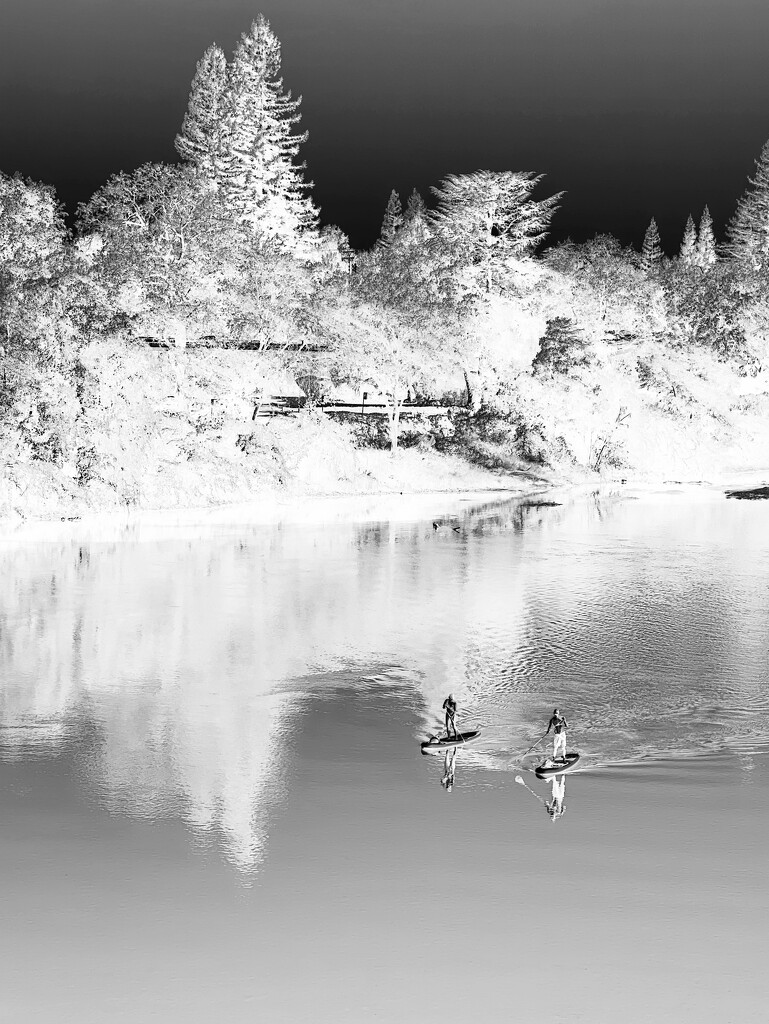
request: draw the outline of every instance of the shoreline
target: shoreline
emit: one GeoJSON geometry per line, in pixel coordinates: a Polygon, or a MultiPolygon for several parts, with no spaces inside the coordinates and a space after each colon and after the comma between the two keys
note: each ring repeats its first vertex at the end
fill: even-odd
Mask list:
{"type": "Polygon", "coordinates": [[[161,539],[171,532],[213,530],[235,526],[314,526],[361,522],[406,522],[455,516],[467,506],[491,505],[538,495],[565,500],[599,492],[630,498],[676,499],[681,495],[705,501],[724,496],[727,490],[767,485],[769,470],[743,470],[715,474],[712,480],[651,479],[643,476],[611,477],[580,480],[535,481],[523,474],[507,477],[505,486],[443,490],[366,492],[362,494],[336,493],[306,495],[268,493],[249,501],[200,506],[152,509],[112,509],[86,512],[79,515],[0,519],[0,546],[24,542],[50,542],[80,539],[104,543],[124,539],[161,539]]]}
{"type": "Polygon", "coordinates": [[[455,515],[465,506],[500,503],[553,489],[549,485],[542,487],[514,486],[498,488],[413,492],[380,492],[361,494],[290,495],[264,495],[252,501],[182,508],[109,510],[90,512],[77,516],[20,519],[16,521],[0,520],[0,546],[21,541],[55,541],[77,536],[96,541],[119,540],[129,532],[132,539],[160,538],[171,531],[216,529],[231,526],[272,526],[284,524],[298,526],[331,525],[353,522],[407,522],[427,518],[440,518],[455,515]]]}

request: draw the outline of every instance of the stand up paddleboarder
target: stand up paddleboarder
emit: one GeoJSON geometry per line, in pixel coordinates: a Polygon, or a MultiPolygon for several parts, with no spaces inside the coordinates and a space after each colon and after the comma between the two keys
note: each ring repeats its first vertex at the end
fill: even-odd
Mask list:
{"type": "Polygon", "coordinates": [[[457,705],[453,698],[453,694],[449,694],[442,707],[445,711],[445,728],[447,739],[451,730],[455,739],[457,736],[457,732],[455,720],[457,709],[457,705]]]}
{"type": "Polygon", "coordinates": [[[562,751],[561,758],[566,759],[566,734],[567,724],[565,718],[559,715],[558,708],[555,708],[552,716],[549,722],[545,735],[550,733],[551,727],[554,731],[554,738],[553,757],[556,761],[559,757],[559,751],[562,751]]]}

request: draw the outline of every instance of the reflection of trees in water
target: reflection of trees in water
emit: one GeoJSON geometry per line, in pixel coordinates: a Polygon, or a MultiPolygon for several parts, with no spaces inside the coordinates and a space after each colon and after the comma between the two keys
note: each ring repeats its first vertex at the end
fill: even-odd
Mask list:
{"type": "Polygon", "coordinates": [[[3,558],[0,656],[6,681],[0,715],[4,750],[29,744],[31,737],[51,750],[52,733],[62,733],[89,708],[99,724],[99,738],[89,752],[92,775],[108,806],[151,817],[174,806],[196,829],[221,831],[232,856],[245,868],[259,858],[263,827],[259,808],[269,799],[278,752],[276,740],[290,697],[272,693],[272,683],[306,661],[293,645],[275,643],[276,620],[295,614],[293,588],[265,587],[263,578],[270,563],[269,545],[258,550],[222,543],[211,545],[117,545],[92,549],[90,561],[76,548],[19,549],[3,558]],[[41,722],[49,723],[45,731],[34,729],[41,722]]]}
{"type": "MultiPolygon", "coordinates": [[[[755,532],[743,531],[730,549],[686,550],[684,540],[711,541],[721,527],[710,509],[687,508],[689,520],[626,503],[600,526],[588,502],[556,507],[502,508],[464,517],[460,534],[435,535],[430,524],[243,529],[235,536],[160,543],[26,545],[0,551],[0,742],[5,750],[60,746],[83,708],[99,725],[87,771],[109,807],[132,814],[180,813],[197,832],[224,836],[229,855],[245,869],[257,863],[263,851],[269,807],[279,794],[284,736],[298,719],[292,681],[343,668],[391,665],[376,676],[376,686],[411,684],[436,716],[449,689],[459,698],[460,722],[481,718],[490,749],[521,750],[543,729],[553,701],[564,707],[580,746],[601,752],[639,747],[645,735],[678,738],[691,704],[734,702],[765,715],[767,699],[757,692],[756,666],[769,647],[769,614],[749,595],[761,571],[755,532]],[[746,620],[752,661],[746,663],[738,624],[746,620]],[[504,527],[521,515],[530,528],[504,527]]],[[[716,711],[712,722],[695,720],[694,734],[718,736],[724,724],[716,711]]]]}
{"type": "Polygon", "coordinates": [[[79,717],[92,715],[99,727],[88,756],[88,774],[108,808],[142,816],[181,812],[194,829],[224,834],[231,856],[246,868],[260,858],[267,807],[276,790],[283,731],[291,727],[294,698],[285,682],[339,665],[384,663],[393,666],[392,683],[426,681],[439,694],[450,676],[463,674],[467,561],[475,556],[463,546],[441,549],[423,527],[266,530],[245,531],[243,539],[196,542],[23,546],[0,554],[0,663],[5,681],[0,708],[1,742],[6,752],[32,742],[52,751],[79,717]]]}

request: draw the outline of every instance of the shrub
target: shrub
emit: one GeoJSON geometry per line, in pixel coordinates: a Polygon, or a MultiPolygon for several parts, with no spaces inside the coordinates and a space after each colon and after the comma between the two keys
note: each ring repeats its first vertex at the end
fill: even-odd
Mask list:
{"type": "Polygon", "coordinates": [[[557,317],[547,321],[546,331],[540,342],[539,349],[532,362],[532,367],[535,372],[549,371],[553,373],[568,373],[572,368],[587,364],[589,360],[586,343],[580,332],[569,318],[557,317]]]}

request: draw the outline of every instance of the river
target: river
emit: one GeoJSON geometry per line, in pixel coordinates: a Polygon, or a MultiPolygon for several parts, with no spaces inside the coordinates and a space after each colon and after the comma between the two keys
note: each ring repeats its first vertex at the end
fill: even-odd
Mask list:
{"type": "Polygon", "coordinates": [[[454,519],[314,525],[223,525],[143,534],[136,526],[107,541],[70,532],[50,541],[7,539],[0,543],[0,966],[2,1021],[137,1022],[436,1022],[460,1014],[477,1020],[650,1024],[765,1020],[769,895],[765,872],[769,819],[769,502],[735,502],[708,490],[658,494],[598,493],[470,505],[454,519]],[[521,756],[541,735],[556,705],[568,719],[568,743],[582,758],[558,789],[532,774],[546,746],[521,756]],[[458,700],[461,725],[481,727],[480,740],[451,758],[421,756],[419,741],[440,730],[440,705],[450,691],[458,700]]]}

